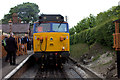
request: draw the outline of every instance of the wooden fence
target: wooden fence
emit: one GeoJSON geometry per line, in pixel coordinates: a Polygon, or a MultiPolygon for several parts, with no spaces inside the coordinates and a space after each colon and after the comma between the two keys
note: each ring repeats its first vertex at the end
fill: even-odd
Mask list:
{"type": "Polygon", "coordinates": [[[18,48],[16,55],[17,53],[17,56],[23,55],[26,55],[27,53],[27,43],[25,44],[17,44],[18,48]]]}

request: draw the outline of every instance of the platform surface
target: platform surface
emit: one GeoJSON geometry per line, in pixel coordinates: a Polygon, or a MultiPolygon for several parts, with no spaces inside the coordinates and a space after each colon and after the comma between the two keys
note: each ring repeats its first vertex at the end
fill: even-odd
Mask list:
{"type": "Polygon", "coordinates": [[[1,67],[0,65],[0,73],[1,71],[0,75],[1,75],[3,76],[1,77],[2,79],[14,69],[24,60],[31,54],[33,53],[32,49],[31,51],[27,51],[27,55],[24,55],[16,56],[16,64],[18,65],[10,65],[10,63],[9,62],[5,62],[5,58],[0,59],[0,61],[2,65],[1,67]],[[1,73],[2,73],[3,74],[1,74],[1,73]]]}

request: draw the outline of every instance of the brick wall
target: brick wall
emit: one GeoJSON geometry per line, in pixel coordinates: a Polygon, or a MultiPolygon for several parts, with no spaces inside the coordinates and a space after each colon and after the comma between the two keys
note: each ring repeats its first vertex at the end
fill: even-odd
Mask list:
{"type": "Polygon", "coordinates": [[[13,24],[17,24],[18,22],[18,17],[17,13],[13,13],[12,17],[13,19],[13,24]]]}

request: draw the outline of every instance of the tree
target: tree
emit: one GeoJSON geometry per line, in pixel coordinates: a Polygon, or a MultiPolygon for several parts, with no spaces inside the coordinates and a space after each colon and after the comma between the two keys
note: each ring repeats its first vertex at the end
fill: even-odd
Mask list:
{"type": "Polygon", "coordinates": [[[71,35],[75,34],[75,30],[74,27],[70,28],[69,31],[70,35],[71,35]]]}
{"type": "Polygon", "coordinates": [[[96,22],[95,17],[94,15],[90,14],[87,20],[87,25],[88,23],[89,28],[95,27],[96,26],[96,22]]]}
{"type": "Polygon", "coordinates": [[[79,20],[79,24],[78,22],[76,26],[74,26],[76,34],[77,33],[78,33],[84,30],[95,27],[96,25],[96,17],[94,15],[90,14],[89,17],[83,18],[80,22],[79,20]]]}
{"type": "Polygon", "coordinates": [[[12,15],[10,14],[6,14],[5,16],[4,14],[4,19],[2,19],[2,24],[4,24],[8,23],[8,22],[12,17],[12,15]]]}
{"type": "Polygon", "coordinates": [[[85,18],[83,19],[78,23],[77,24],[74,28],[75,28],[75,32],[78,33],[84,30],[89,28],[88,24],[87,23],[87,19],[89,18],[85,18]]]}
{"type": "Polygon", "coordinates": [[[38,14],[40,11],[38,5],[34,3],[30,3],[28,2],[26,3],[20,4],[10,9],[9,13],[4,16],[4,19],[2,19],[3,21],[3,23],[7,23],[8,21],[11,17],[10,15],[14,14],[12,13],[17,13],[19,18],[21,18],[24,23],[29,23],[31,20],[33,22],[37,20],[38,18],[38,14]],[[9,18],[9,16],[10,16],[10,17],[9,18]]]}

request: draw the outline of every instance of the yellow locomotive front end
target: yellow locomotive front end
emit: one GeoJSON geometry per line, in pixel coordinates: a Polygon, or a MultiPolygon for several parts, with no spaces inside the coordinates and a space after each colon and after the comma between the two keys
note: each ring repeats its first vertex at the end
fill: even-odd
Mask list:
{"type": "Polygon", "coordinates": [[[51,16],[50,14],[49,16],[43,15],[44,16],[40,17],[41,21],[35,23],[34,26],[33,31],[34,29],[33,39],[33,43],[34,55],[37,59],[38,57],[42,64],[43,62],[49,64],[47,63],[52,63],[58,65],[61,63],[65,63],[65,60],[66,62],[70,54],[69,53],[69,30],[68,23],[63,21],[63,17],[54,15],[51,16]],[[57,20],[56,22],[55,20],[56,18],[57,20]],[[55,21],[52,21],[50,20],[54,20],[55,21]],[[47,19],[48,17],[48,21],[47,19]],[[61,19],[62,17],[62,21],[61,19]]]}
{"type": "Polygon", "coordinates": [[[64,33],[60,32],[62,33],[54,32],[46,32],[44,33],[35,33],[33,37],[34,39],[34,44],[35,42],[34,46],[34,50],[35,54],[37,52],[43,52],[41,51],[48,52],[55,52],[68,51],[69,53],[69,33],[64,33]]]}

